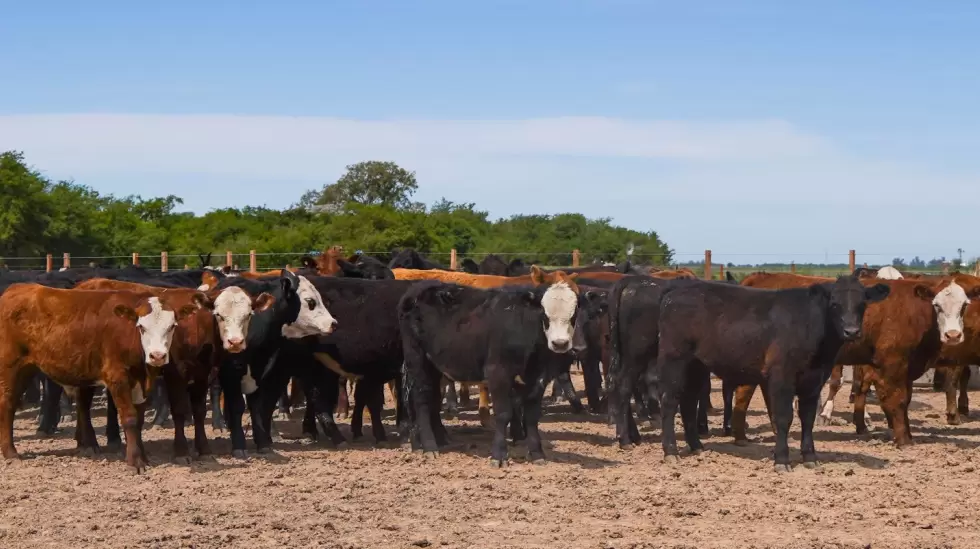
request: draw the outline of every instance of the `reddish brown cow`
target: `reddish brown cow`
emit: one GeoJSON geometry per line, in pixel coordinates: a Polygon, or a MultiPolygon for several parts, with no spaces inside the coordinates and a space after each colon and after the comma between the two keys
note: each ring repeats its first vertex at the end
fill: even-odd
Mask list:
{"type": "MultiPolygon", "coordinates": [[[[883,301],[869,306],[864,318],[863,333],[861,339],[843,346],[836,361],[845,364],[873,364],[876,368],[866,368],[868,383],[874,383],[897,446],[911,443],[907,409],[911,398],[911,385],[939,355],[943,344],[956,345],[963,340],[962,311],[968,298],[980,294],[980,285],[962,286],[947,278],[938,281],[866,279],[865,284],[884,283],[891,288],[890,296],[883,301]]],[[[785,288],[824,282],[824,278],[787,274],[769,274],[759,273],[745,278],[743,285],[764,288],[785,288]]],[[[744,415],[755,387],[743,386],[738,389],[732,421],[736,441],[745,442],[744,415]]],[[[855,396],[854,419],[858,434],[868,431],[864,421],[864,391],[855,396]]]]}
{"type": "MultiPolygon", "coordinates": [[[[199,294],[190,299],[152,296],[145,292],[75,290],[54,289],[32,284],[16,284],[9,287],[0,300],[0,450],[7,460],[19,458],[12,440],[14,410],[21,386],[37,368],[59,384],[76,387],[104,384],[118,407],[126,435],[126,461],[138,473],[146,469],[147,463],[140,432],[142,409],[150,383],[169,360],[170,346],[177,323],[205,306],[207,297],[199,294]]],[[[89,421],[87,428],[75,434],[81,450],[94,449],[95,435],[89,421]]],[[[84,411],[79,403],[79,421],[83,419],[84,411]]]]}

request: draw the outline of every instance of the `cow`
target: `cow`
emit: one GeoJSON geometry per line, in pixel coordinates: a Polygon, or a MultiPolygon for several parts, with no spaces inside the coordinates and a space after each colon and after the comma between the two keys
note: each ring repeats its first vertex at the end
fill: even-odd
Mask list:
{"type": "Polygon", "coordinates": [[[662,441],[666,463],[679,461],[673,420],[679,404],[687,443],[693,454],[703,450],[696,423],[697,399],[703,387],[703,379],[710,372],[724,379],[743,384],[764,384],[768,389],[772,417],[776,428],[775,468],[777,472],[790,472],[788,433],[792,419],[794,394],[799,400],[799,414],[802,425],[801,447],[804,465],[809,468],[818,465],[812,434],[821,389],[828,378],[838,352],[844,343],[861,338],[866,307],[871,303],[881,302],[890,294],[890,287],[884,284],[866,287],[854,275],[846,275],[833,282],[786,290],[762,290],[740,286],[699,284],[683,285],[667,290],[660,303],[660,335],[657,361],[662,411],[662,441]]]}
{"type": "MultiPolygon", "coordinates": [[[[63,290],[30,284],[9,287],[0,301],[0,449],[7,460],[19,458],[12,441],[13,415],[18,386],[34,366],[59,384],[76,387],[104,384],[116,403],[126,432],[126,462],[139,474],[146,469],[147,463],[140,432],[143,405],[150,383],[169,360],[171,342],[178,322],[206,307],[208,299],[199,293],[175,309],[172,301],[179,300],[179,296],[156,297],[143,292],[63,290]]],[[[79,401],[77,443],[82,452],[97,450],[98,446],[87,413],[89,403],[79,401]]]]}
{"type": "MultiPolygon", "coordinates": [[[[972,286],[964,279],[965,288],[949,277],[936,280],[897,280],[861,279],[865,285],[884,284],[891,288],[888,299],[870,306],[864,321],[862,337],[843,346],[835,363],[875,366],[862,370],[870,374],[854,401],[854,421],[858,435],[866,433],[864,394],[873,382],[893,435],[894,442],[899,448],[911,443],[908,419],[908,407],[911,397],[911,385],[939,355],[944,346],[957,345],[963,341],[963,312],[972,297],[980,295],[980,286],[972,286]]],[[[827,282],[825,278],[798,275],[756,273],[743,280],[742,285],[767,288],[806,287],[827,282]]],[[[746,385],[737,388],[732,419],[732,431],[738,443],[745,442],[744,416],[756,385],[746,385]]],[[[726,408],[731,394],[726,390],[726,408]]],[[[768,396],[763,386],[763,398],[768,396]]]]}
{"type": "MultiPolygon", "coordinates": [[[[328,334],[339,324],[326,307],[318,291],[308,279],[284,270],[279,279],[274,281],[233,278],[223,280],[217,289],[222,290],[231,286],[237,286],[250,296],[260,296],[265,292],[272,296],[271,306],[253,316],[249,324],[243,350],[236,354],[226,354],[219,368],[218,376],[225,401],[224,415],[231,435],[233,458],[247,459],[245,438],[241,420],[247,403],[252,418],[262,418],[261,401],[257,392],[266,374],[274,364],[285,339],[299,340],[303,338],[328,334]]],[[[253,437],[257,441],[266,439],[261,420],[253,420],[253,437]]]]}
{"type": "Polygon", "coordinates": [[[538,428],[544,387],[556,373],[547,371],[548,360],[542,357],[543,353],[566,353],[572,350],[577,315],[579,311],[579,287],[563,273],[557,273],[557,282],[544,286],[484,290],[435,282],[419,284],[407,292],[400,302],[398,308],[405,358],[403,402],[407,405],[410,421],[410,437],[413,449],[420,445],[426,455],[433,457],[438,454],[439,443],[447,443],[447,436],[438,413],[439,381],[442,375],[458,381],[477,382],[486,381],[494,404],[495,432],[491,452],[491,465],[502,468],[507,460],[506,429],[515,416],[511,390],[519,395],[530,461],[543,462],[545,457],[538,428]]]}
{"type": "Polygon", "coordinates": [[[396,252],[387,267],[392,270],[398,269],[437,270],[448,271],[452,270],[443,265],[424,258],[414,249],[405,249],[397,253],[396,252]]]}

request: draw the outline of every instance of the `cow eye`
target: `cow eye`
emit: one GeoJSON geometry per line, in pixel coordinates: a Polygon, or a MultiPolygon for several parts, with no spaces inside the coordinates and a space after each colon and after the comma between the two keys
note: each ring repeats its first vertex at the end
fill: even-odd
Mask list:
{"type": "Polygon", "coordinates": [[[145,333],[145,328],[141,325],[137,325],[138,329],[141,335],[145,333]]]}
{"type": "Polygon", "coordinates": [[[306,302],[310,310],[311,310],[315,309],[316,305],[316,301],[312,298],[307,298],[306,302]]]}
{"type": "Polygon", "coordinates": [[[218,321],[223,320],[223,318],[220,314],[216,313],[214,313],[214,315],[215,319],[220,320],[218,321]]]}

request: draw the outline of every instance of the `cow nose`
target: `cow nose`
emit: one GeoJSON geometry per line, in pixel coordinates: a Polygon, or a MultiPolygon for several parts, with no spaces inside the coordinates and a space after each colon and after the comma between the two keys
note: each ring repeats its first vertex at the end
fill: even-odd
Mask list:
{"type": "Polygon", "coordinates": [[[960,343],[963,337],[963,333],[958,330],[950,330],[945,333],[946,339],[946,343],[955,344],[960,343]]]}
{"type": "Polygon", "coordinates": [[[569,347],[569,340],[565,339],[557,339],[552,341],[552,347],[555,351],[562,352],[567,351],[569,347]]]}
{"type": "Polygon", "coordinates": [[[850,339],[857,338],[861,333],[861,328],[843,328],[843,334],[846,338],[850,339]]]}
{"type": "Polygon", "coordinates": [[[243,346],[244,340],[240,337],[233,338],[228,338],[227,342],[227,346],[226,346],[228,350],[240,350],[243,346]]]}
{"type": "Polygon", "coordinates": [[[166,353],[156,351],[149,353],[149,357],[152,362],[157,363],[162,363],[166,357],[166,353]]]}

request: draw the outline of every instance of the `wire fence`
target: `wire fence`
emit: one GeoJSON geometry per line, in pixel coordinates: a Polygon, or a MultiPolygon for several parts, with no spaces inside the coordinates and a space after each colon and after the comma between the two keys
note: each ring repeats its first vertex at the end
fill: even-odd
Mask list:
{"type": "MultiPolygon", "coordinates": [[[[706,250],[694,252],[680,251],[668,254],[636,252],[631,256],[634,265],[652,265],[668,268],[688,268],[699,275],[723,278],[726,270],[737,276],[743,276],[752,272],[786,272],[822,276],[832,276],[849,273],[859,267],[877,268],[891,264],[903,272],[921,274],[941,274],[956,271],[980,274],[980,260],[966,265],[958,260],[932,259],[927,263],[914,254],[888,253],[858,253],[853,250],[843,253],[803,253],[799,252],[729,253],[706,250]],[[902,260],[895,258],[910,258],[909,264],[902,260]]],[[[0,257],[0,268],[13,271],[36,271],[59,270],[63,268],[139,266],[150,271],[170,271],[208,266],[260,271],[302,266],[304,256],[317,257],[322,251],[260,252],[213,251],[208,254],[170,254],[166,252],[133,253],[128,255],[93,255],[49,254],[37,257],[0,257]]],[[[509,251],[491,253],[504,263],[520,258],[526,265],[535,264],[544,267],[580,267],[595,264],[614,264],[615,254],[577,250],[562,251],[509,251]]],[[[468,259],[478,264],[491,254],[479,252],[462,254],[453,249],[448,252],[419,252],[420,257],[450,269],[459,269],[468,259]]],[[[388,262],[396,252],[364,250],[342,250],[344,257],[358,253],[388,262]]]]}

